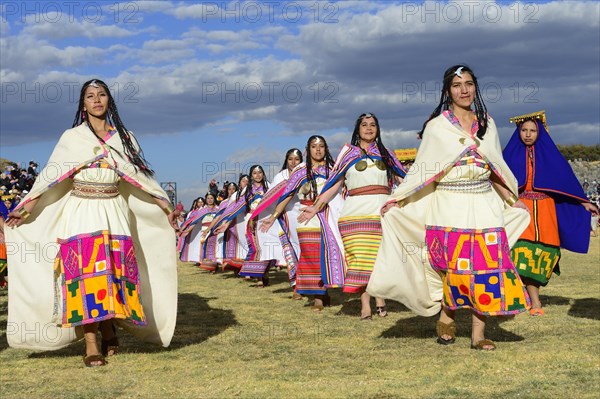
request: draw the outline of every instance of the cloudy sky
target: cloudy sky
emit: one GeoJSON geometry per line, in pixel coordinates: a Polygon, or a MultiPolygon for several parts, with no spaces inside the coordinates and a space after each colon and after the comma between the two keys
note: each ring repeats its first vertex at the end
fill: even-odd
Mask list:
{"type": "Polygon", "coordinates": [[[600,4],[596,2],[397,2],[281,2],[114,1],[40,2],[3,1],[0,24],[0,110],[1,156],[19,162],[35,159],[44,165],[59,135],[72,124],[82,83],[95,76],[109,83],[126,126],[136,133],[160,181],[177,181],[179,198],[188,207],[193,197],[205,193],[209,179],[232,180],[253,163],[262,163],[271,177],[281,166],[286,149],[304,147],[309,134],[323,134],[328,140],[335,156],[343,143],[349,141],[356,117],[363,112],[374,112],[380,120],[385,145],[390,148],[418,147],[415,133],[438,102],[443,70],[457,63],[468,63],[477,74],[488,110],[497,123],[504,144],[515,129],[507,122],[510,116],[545,109],[554,141],[563,144],[598,144],[600,140],[600,4]]]}

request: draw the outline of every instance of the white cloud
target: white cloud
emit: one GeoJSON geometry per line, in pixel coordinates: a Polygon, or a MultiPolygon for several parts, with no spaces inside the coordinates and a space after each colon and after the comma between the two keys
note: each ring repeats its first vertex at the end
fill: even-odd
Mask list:
{"type": "Polygon", "coordinates": [[[57,40],[71,38],[85,37],[89,39],[108,38],[112,37],[119,38],[132,36],[139,33],[121,27],[116,25],[104,25],[97,22],[83,21],[75,19],[71,21],[66,15],[60,18],[43,19],[39,21],[35,21],[35,16],[31,16],[27,18],[27,25],[22,29],[21,34],[26,35],[30,35],[42,39],[51,40],[49,39],[57,40]]]}

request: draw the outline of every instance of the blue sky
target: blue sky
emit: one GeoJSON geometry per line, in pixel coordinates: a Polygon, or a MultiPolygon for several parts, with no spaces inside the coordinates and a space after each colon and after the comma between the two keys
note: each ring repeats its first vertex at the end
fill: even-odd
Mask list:
{"type": "Polygon", "coordinates": [[[256,162],[264,165],[271,177],[280,167],[286,150],[293,147],[303,148],[309,135],[317,133],[327,137],[334,155],[349,138],[357,115],[371,111],[379,117],[386,146],[396,148],[419,146],[414,134],[438,102],[441,77],[447,66],[467,62],[478,76],[488,110],[495,119],[504,144],[515,129],[507,122],[510,116],[546,109],[554,141],[564,144],[598,144],[600,140],[600,5],[596,2],[314,2],[248,1],[242,2],[116,1],[66,2],[3,1],[0,23],[0,121],[1,157],[23,162],[35,159],[44,164],[60,134],[72,124],[80,84],[95,76],[110,84],[125,125],[137,135],[160,181],[177,181],[179,198],[188,206],[194,197],[205,193],[209,179],[230,180],[256,162]]]}

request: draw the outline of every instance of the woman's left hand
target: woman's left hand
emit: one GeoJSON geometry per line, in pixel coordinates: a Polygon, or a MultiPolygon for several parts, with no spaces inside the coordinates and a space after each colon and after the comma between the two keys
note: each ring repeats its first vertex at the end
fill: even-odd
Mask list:
{"type": "Polygon", "coordinates": [[[598,216],[599,212],[598,207],[591,203],[587,202],[586,203],[582,203],[582,206],[589,212],[594,216],[598,216]]]}

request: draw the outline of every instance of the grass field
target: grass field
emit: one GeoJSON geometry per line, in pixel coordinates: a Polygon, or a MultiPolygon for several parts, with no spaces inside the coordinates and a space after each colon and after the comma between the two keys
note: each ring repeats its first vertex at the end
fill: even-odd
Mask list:
{"type": "Polygon", "coordinates": [[[391,312],[388,318],[374,317],[372,322],[360,322],[360,300],[333,291],[333,305],[319,314],[311,310],[307,301],[294,301],[284,272],[272,272],[270,286],[260,289],[228,272],[211,275],[188,264],[180,264],[179,316],[171,347],[165,349],[140,343],[125,333],[121,334],[121,353],[109,359],[107,367],[87,369],[81,359],[84,344],[78,343],[60,351],[43,353],[7,348],[6,337],[7,290],[0,291],[0,394],[2,398],[61,397],[75,398],[160,397],[191,398],[270,397],[280,398],[517,398],[596,398],[600,389],[600,238],[592,238],[590,253],[585,256],[564,251],[561,263],[562,274],[541,291],[547,316],[535,318],[523,313],[511,320],[490,319],[486,335],[498,343],[498,350],[487,354],[469,349],[470,325],[468,311],[458,312],[459,329],[457,343],[446,347],[436,344],[434,332],[435,318],[419,318],[398,303],[388,303],[391,312]]]}

